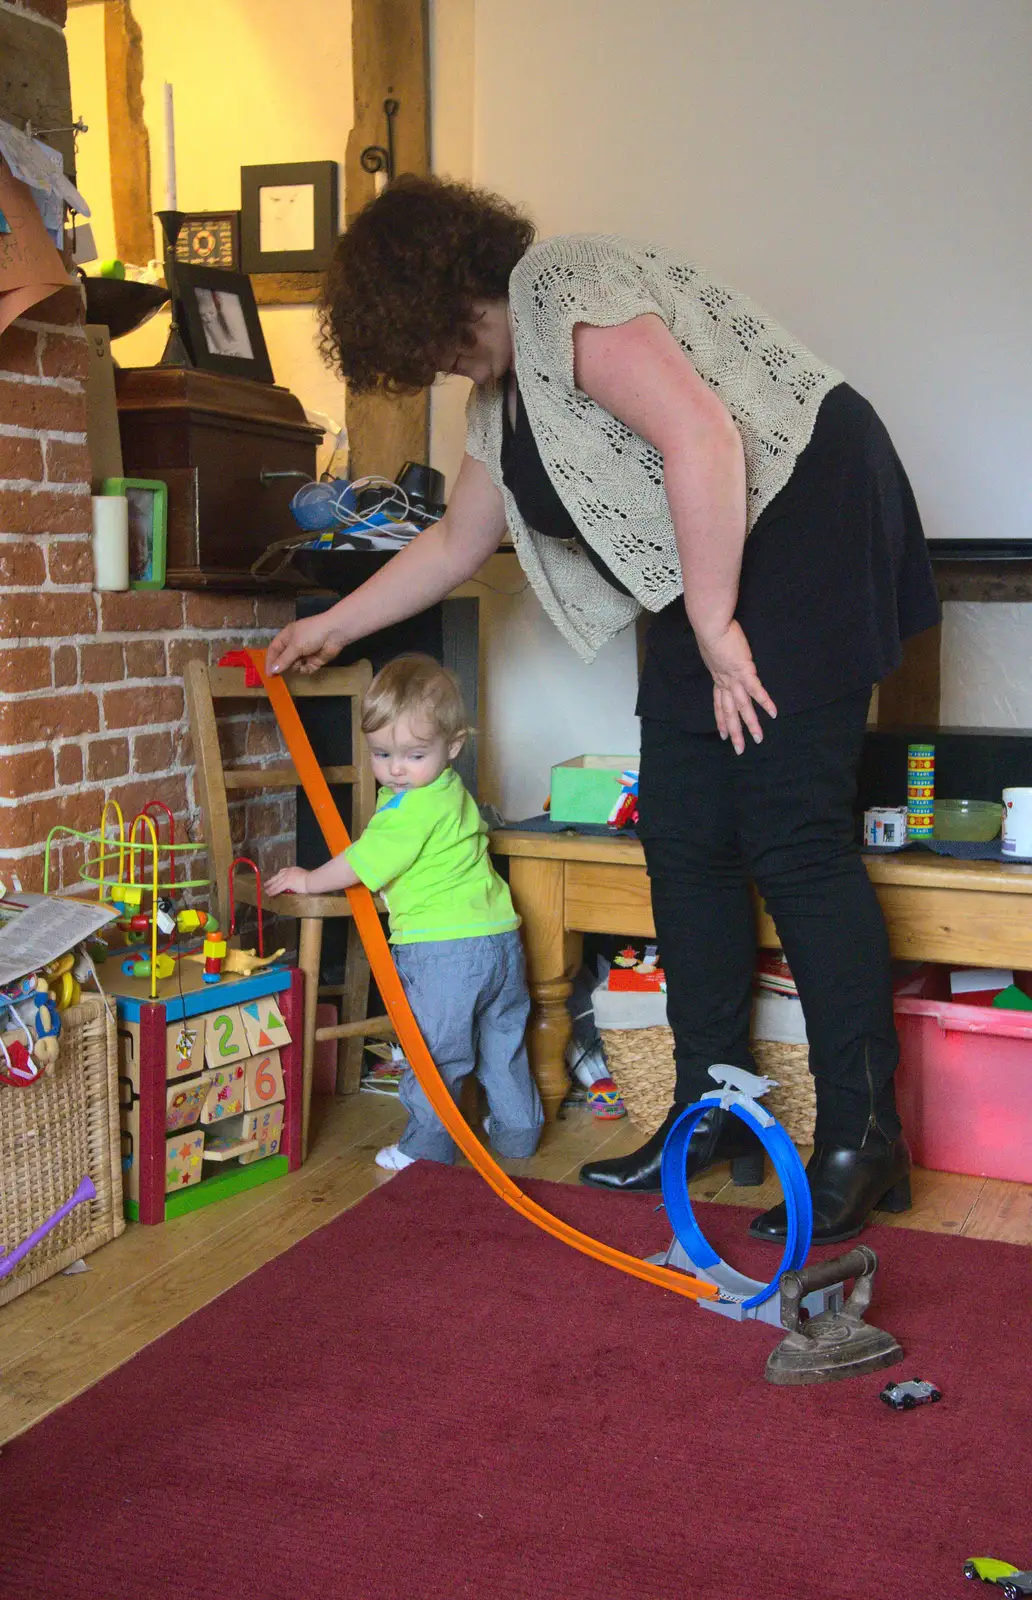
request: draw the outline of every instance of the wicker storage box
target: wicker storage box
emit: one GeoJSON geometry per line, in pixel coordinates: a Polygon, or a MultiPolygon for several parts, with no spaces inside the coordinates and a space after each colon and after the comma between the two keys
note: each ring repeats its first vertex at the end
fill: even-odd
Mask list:
{"type": "Polygon", "coordinates": [[[0,1279],[1,1306],[123,1232],[121,1172],[115,1025],[102,1000],[91,997],[63,1012],[59,1061],[37,1084],[24,1088],[0,1087],[0,1255],[7,1255],[64,1204],[87,1174],[96,1186],[96,1198],[76,1207],[22,1259],[13,1272],[0,1279]]]}
{"type": "MultiPolygon", "coordinates": [[[[624,1029],[600,1029],[609,1070],[623,1098],[629,1118],[647,1136],[659,1127],[672,1104],[675,1075],[672,1032],[667,1025],[624,1029]]],[[[752,1040],[752,1048],[758,1070],[779,1084],[764,1097],[763,1105],[783,1125],[795,1144],[807,1144],[812,1141],[815,1115],[815,1091],[808,1063],[808,1047],[804,1044],[752,1040]]]]}

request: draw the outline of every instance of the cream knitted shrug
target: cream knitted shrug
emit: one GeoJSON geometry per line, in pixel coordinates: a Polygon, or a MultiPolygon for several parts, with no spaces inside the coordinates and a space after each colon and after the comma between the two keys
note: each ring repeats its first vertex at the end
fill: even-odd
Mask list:
{"type": "Polygon", "coordinates": [[[719,394],[741,433],[745,456],[749,528],[786,482],[810,437],[822,398],[842,379],[758,307],[673,252],[606,236],[559,236],[534,245],[514,268],[509,285],[517,380],[534,437],[551,482],[580,532],[631,592],[632,599],[611,587],[574,543],[542,536],[527,527],[501,477],[503,387],[494,383],[473,389],[467,413],[467,452],[484,463],[501,493],[518,557],[547,614],[581,658],[590,662],[601,646],[633,621],[641,607],[657,612],[682,592],[683,584],[659,452],[574,386],[573,329],[577,323],[609,327],[650,312],[659,315],[703,378],[719,394]]]}

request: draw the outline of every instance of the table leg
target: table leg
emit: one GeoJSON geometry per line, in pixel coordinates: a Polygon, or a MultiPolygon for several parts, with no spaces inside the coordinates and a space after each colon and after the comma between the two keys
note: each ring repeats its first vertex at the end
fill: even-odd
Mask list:
{"type": "Polygon", "coordinates": [[[309,1143],[311,1103],[314,1075],[315,1036],[317,1025],[317,1011],[322,939],[322,919],[305,919],[300,920],[298,966],[304,975],[304,1013],[302,1047],[302,1108],[301,1159],[302,1163],[307,1159],[309,1143]]]}
{"type": "Polygon", "coordinates": [[[564,862],[512,856],[509,860],[509,882],[514,904],[523,921],[523,935],[532,1008],[527,1037],[528,1054],[547,1120],[554,1121],[571,1085],[564,1058],[573,1027],[566,1002],[572,991],[571,977],[580,963],[582,939],[564,928],[564,862]]]}

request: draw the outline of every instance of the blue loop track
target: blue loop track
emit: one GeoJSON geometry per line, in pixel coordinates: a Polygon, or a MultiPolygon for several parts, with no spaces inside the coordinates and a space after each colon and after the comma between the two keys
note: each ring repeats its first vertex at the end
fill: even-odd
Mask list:
{"type": "MultiPolygon", "coordinates": [[[[783,1127],[776,1121],[765,1127],[746,1104],[732,1098],[726,1108],[757,1135],[771,1160],[783,1190],[787,1212],[788,1228],[784,1251],[778,1270],[767,1285],[758,1280],[746,1280],[754,1292],[742,1301],[743,1310],[759,1306],[775,1294],[783,1271],[800,1269],[804,1264],[810,1247],[813,1224],[812,1204],[806,1173],[796,1149],[783,1127]]],[[[695,1266],[705,1271],[717,1267],[733,1272],[705,1238],[696,1221],[686,1181],[686,1163],[689,1140],[703,1115],[721,1105],[721,1093],[715,1092],[685,1109],[667,1137],[662,1156],[661,1179],[664,1204],[677,1239],[695,1266]]]]}

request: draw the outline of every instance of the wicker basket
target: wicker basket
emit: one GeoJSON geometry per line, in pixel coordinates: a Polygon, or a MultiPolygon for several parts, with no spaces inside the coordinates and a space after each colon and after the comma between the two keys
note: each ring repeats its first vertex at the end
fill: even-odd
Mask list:
{"type": "MultiPolygon", "coordinates": [[[[619,1089],[631,1122],[648,1136],[660,1126],[673,1101],[675,1074],[672,1031],[666,1025],[636,1029],[602,1029],[601,1036],[611,1076],[619,1089]]],[[[806,1144],[812,1141],[815,1113],[815,1091],[808,1063],[808,1045],[754,1040],[751,1045],[758,1069],[779,1084],[764,1097],[763,1105],[783,1124],[795,1144],[806,1144]]]]}
{"type": "Polygon", "coordinates": [[[115,1024],[102,1000],[91,997],[63,1012],[60,1054],[56,1066],[35,1084],[25,1088],[0,1087],[0,1255],[7,1255],[70,1198],[87,1174],[96,1187],[96,1198],[75,1208],[21,1260],[14,1272],[0,1279],[1,1306],[123,1232],[120,1144],[115,1024]]]}

